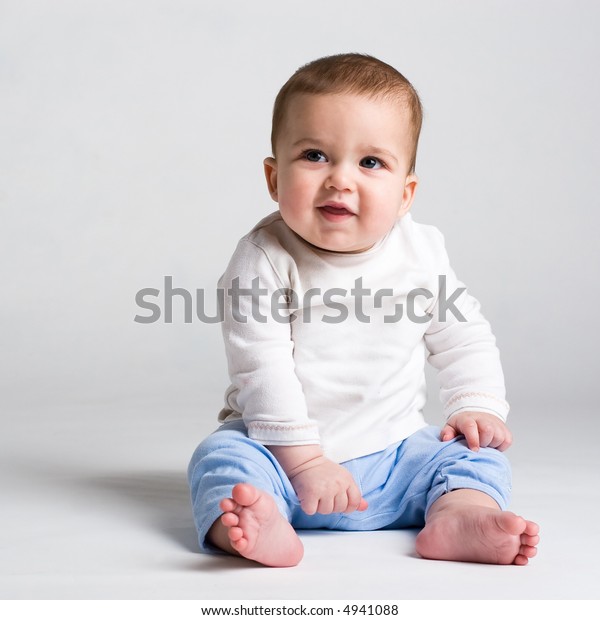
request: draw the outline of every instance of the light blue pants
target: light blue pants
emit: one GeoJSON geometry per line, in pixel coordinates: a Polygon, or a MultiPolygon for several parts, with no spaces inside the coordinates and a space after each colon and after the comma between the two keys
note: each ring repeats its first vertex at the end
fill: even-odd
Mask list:
{"type": "Polygon", "coordinates": [[[188,470],[194,518],[202,552],[218,551],[206,542],[207,531],[222,513],[218,502],[231,495],[232,487],[241,482],[248,482],[272,495],[281,513],[297,529],[375,530],[423,527],[428,509],[442,494],[457,489],[472,489],[481,491],[492,497],[503,510],[507,507],[511,488],[510,466],[505,456],[495,449],[483,448],[478,452],[469,451],[463,438],[443,442],[439,440],[440,428],[429,426],[383,451],[341,463],[351,473],[369,507],[363,512],[306,515],[302,510],[291,483],[277,461],[266,447],[248,438],[243,421],[235,421],[224,425],[202,442],[194,452],[188,470]]]}

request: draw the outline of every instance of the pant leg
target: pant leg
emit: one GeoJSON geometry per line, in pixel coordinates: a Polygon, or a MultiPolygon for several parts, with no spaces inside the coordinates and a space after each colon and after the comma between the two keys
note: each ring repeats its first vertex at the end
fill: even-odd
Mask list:
{"type": "Polygon", "coordinates": [[[221,500],[231,496],[232,489],[237,483],[247,482],[269,493],[274,499],[278,508],[284,517],[291,521],[294,503],[298,503],[295,493],[287,477],[270,451],[260,444],[248,438],[243,422],[241,420],[225,424],[202,442],[194,452],[188,468],[188,475],[194,519],[198,533],[200,547],[203,552],[220,552],[206,542],[206,536],[210,528],[223,512],[218,505],[221,500]]]}
{"type": "MultiPolygon", "coordinates": [[[[437,468],[428,493],[425,511],[425,515],[433,503],[444,493],[460,489],[470,489],[482,492],[494,499],[502,510],[506,510],[509,504],[512,488],[512,474],[510,464],[505,454],[494,448],[481,448],[476,452],[469,449],[464,438],[457,438],[451,442],[451,446],[442,450],[443,460],[442,464],[437,468]]],[[[436,427],[434,431],[434,436],[437,441],[441,430],[436,427]]]]}
{"type": "Polygon", "coordinates": [[[195,451],[188,467],[188,475],[194,519],[198,533],[198,538],[201,551],[208,553],[222,552],[206,542],[206,536],[210,528],[223,512],[219,506],[221,500],[231,496],[232,489],[236,484],[246,482],[269,493],[274,499],[281,514],[297,529],[336,529],[341,514],[336,513],[324,515],[318,514],[308,515],[303,512],[296,494],[287,476],[271,452],[266,448],[248,437],[245,425],[241,420],[225,424],[202,442],[195,451]]]}
{"type": "Polygon", "coordinates": [[[433,503],[444,493],[462,488],[478,490],[490,495],[503,510],[507,507],[511,488],[511,475],[510,466],[504,454],[492,448],[482,448],[477,452],[470,451],[462,437],[444,443],[439,440],[440,428],[429,426],[415,433],[401,442],[379,453],[353,460],[343,464],[352,473],[369,505],[366,511],[342,515],[335,528],[352,530],[393,529],[424,526],[426,514],[433,503]]]}

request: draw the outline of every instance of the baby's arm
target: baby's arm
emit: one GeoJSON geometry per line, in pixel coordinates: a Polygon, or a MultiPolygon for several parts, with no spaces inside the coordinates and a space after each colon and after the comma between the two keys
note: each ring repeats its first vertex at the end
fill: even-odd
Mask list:
{"type": "Polygon", "coordinates": [[[367,509],[367,503],[362,497],[359,489],[349,471],[342,466],[326,458],[319,445],[307,445],[303,446],[268,446],[286,473],[297,495],[303,510],[306,514],[312,515],[316,513],[324,514],[337,513],[349,513],[357,510],[361,511],[367,509]]]}
{"type": "Polygon", "coordinates": [[[504,378],[495,339],[488,322],[481,313],[479,302],[468,293],[451,268],[444,250],[444,261],[439,271],[446,276],[446,291],[440,291],[440,297],[454,300],[453,307],[459,311],[458,316],[454,311],[440,312],[442,305],[438,300],[432,310],[432,321],[425,334],[425,342],[429,352],[428,361],[439,371],[440,395],[443,402],[446,422],[439,436],[443,442],[463,434],[470,449],[477,450],[481,447],[491,447],[505,451],[512,443],[512,436],[505,422],[510,407],[505,399],[504,378]],[[455,292],[462,289],[462,293],[456,297],[455,292]]]}
{"type": "Polygon", "coordinates": [[[464,435],[468,446],[471,450],[478,451],[480,447],[490,447],[503,451],[510,447],[512,440],[512,433],[501,419],[494,415],[483,412],[471,411],[464,411],[451,416],[442,429],[440,437],[442,441],[448,441],[460,435],[464,435]]]}

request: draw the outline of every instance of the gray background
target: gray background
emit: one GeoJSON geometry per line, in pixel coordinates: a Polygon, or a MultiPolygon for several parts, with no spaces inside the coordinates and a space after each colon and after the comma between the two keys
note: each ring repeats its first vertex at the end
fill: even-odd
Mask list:
{"type": "MultiPolygon", "coordinates": [[[[530,567],[531,589],[514,577],[511,597],[589,596],[598,548],[597,526],[590,521],[591,540],[564,540],[565,533],[587,529],[573,517],[598,506],[598,489],[592,474],[599,461],[593,440],[600,429],[593,394],[599,344],[593,322],[598,303],[598,197],[595,187],[599,162],[598,4],[590,1],[327,2],[323,3],[151,1],[0,0],[0,408],[0,476],[4,497],[0,597],[138,596],[218,598],[232,565],[240,582],[256,587],[237,559],[212,571],[196,556],[183,474],[192,449],[214,427],[227,379],[219,325],[184,324],[181,300],[175,300],[174,323],[135,324],[137,290],[148,287],[164,290],[164,275],[188,290],[205,289],[213,309],[215,284],[240,236],[276,207],[266,192],[261,161],[269,152],[270,113],[277,90],[298,66],[321,55],[349,51],[372,53],[401,70],[421,93],[426,113],[417,166],[421,182],[413,209],[414,220],[437,225],[445,235],[452,264],[492,322],[502,354],[516,440],[513,455],[516,506],[556,520],[556,499],[562,491],[563,519],[546,523],[547,549],[530,567]],[[575,565],[568,579],[554,572],[569,552],[575,565]],[[200,566],[205,567],[203,586],[194,581],[200,566]]],[[[501,596],[482,576],[482,591],[412,589],[407,596],[501,596]]],[[[339,597],[404,597],[404,593],[385,589],[338,590],[339,597]]],[[[431,423],[441,421],[433,379],[428,414],[431,423]]],[[[426,568],[446,563],[417,563],[422,585],[432,579],[426,568]]],[[[328,540],[333,558],[340,538],[332,535],[328,540]]],[[[330,598],[317,584],[314,598],[330,598]]]]}

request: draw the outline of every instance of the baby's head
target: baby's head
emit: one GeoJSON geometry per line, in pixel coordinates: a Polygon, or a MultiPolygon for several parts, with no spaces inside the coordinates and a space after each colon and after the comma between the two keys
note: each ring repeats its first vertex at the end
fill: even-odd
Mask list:
{"type": "Polygon", "coordinates": [[[387,234],[397,220],[407,213],[412,203],[417,182],[414,172],[417,146],[422,120],[422,109],[416,90],[397,70],[375,58],[359,54],[343,54],[319,59],[300,68],[281,89],[275,101],[271,139],[273,155],[265,160],[265,172],[271,196],[278,204],[283,219],[292,230],[315,247],[338,252],[359,252],[367,250],[387,234]]]}
{"type": "Polygon", "coordinates": [[[423,112],[421,102],[417,92],[410,82],[395,68],[372,56],[355,53],[347,53],[320,58],[301,67],[293,74],[280,90],[276,98],[273,110],[271,138],[272,157],[277,158],[277,142],[284,126],[290,103],[296,95],[331,95],[335,94],[356,95],[376,100],[385,100],[397,104],[399,113],[407,117],[410,127],[410,173],[415,171],[417,149],[423,118],[423,112]]]}

